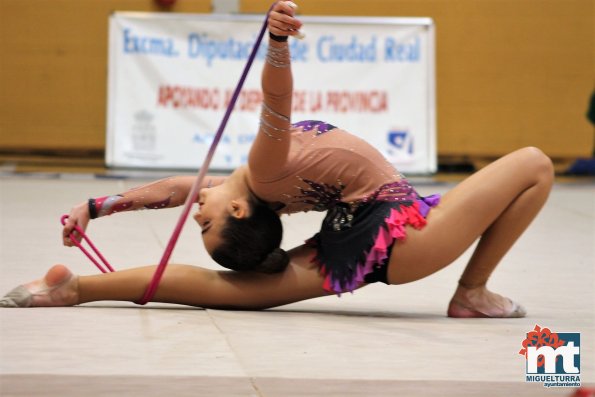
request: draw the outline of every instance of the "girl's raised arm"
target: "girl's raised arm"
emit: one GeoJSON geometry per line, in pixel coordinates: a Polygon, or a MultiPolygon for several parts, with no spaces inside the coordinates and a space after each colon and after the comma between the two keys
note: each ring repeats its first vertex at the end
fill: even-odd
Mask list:
{"type": "Polygon", "coordinates": [[[270,36],[265,64],[263,68],[262,78],[263,103],[260,118],[260,128],[249,154],[249,167],[252,175],[255,179],[264,180],[274,176],[285,164],[289,152],[290,138],[289,133],[293,86],[293,79],[291,70],[289,49],[287,41],[288,36],[295,36],[300,34],[301,22],[294,17],[296,5],[289,1],[278,1],[269,14],[268,28],[270,36]]]}

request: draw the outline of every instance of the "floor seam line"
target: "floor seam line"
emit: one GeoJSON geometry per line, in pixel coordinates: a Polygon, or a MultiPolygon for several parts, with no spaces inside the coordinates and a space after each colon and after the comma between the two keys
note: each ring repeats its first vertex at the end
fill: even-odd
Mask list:
{"type": "Polygon", "coordinates": [[[217,323],[216,319],[211,315],[211,309],[205,309],[206,312],[210,320],[217,330],[223,337],[234,356],[237,360],[247,379],[249,380],[252,387],[255,391],[259,397],[263,397],[258,388],[254,382],[254,378],[248,375],[247,369],[239,354],[234,348],[230,340],[225,332],[221,328],[217,323]]]}

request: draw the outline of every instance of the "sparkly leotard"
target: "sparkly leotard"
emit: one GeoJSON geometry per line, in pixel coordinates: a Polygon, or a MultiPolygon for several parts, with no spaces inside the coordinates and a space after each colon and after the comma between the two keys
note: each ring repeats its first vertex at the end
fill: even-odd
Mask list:
{"type": "Polygon", "coordinates": [[[378,151],[364,140],[325,122],[309,120],[291,124],[291,143],[288,159],[284,166],[265,180],[256,178],[252,180],[252,189],[257,196],[269,203],[280,215],[309,211],[328,211],[320,231],[307,242],[317,249],[316,261],[325,277],[325,289],[338,293],[353,290],[363,283],[378,281],[386,282],[386,266],[394,241],[405,239],[405,225],[422,228],[429,208],[438,203],[438,197],[421,198],[413,188],[378,151]]]}

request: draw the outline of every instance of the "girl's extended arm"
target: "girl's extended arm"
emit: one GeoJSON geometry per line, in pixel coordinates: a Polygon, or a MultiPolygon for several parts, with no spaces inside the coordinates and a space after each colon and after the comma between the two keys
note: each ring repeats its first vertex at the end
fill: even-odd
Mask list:
{"type": "MultiPolygon", "coordinates": [[[[156,209],[176,207],[184,203],[196,178],[195,176],[176,176],[163,179],[134,188],[121,194],[92,198],[72,208],[67,221],[63,228],[62,235],[64,245],[69,246],[73,245],[69,237],[74,231],[75,238],[80,238],[74,229],[75,224],[85,230],[90,219],[113,214],[119,212],[143,209],[156,209]]],[[[201,188],[219,185],[225,180],[226,176],[206,176],[201,184],[201,188]]]]}
{"type": "Polygon", "coordinates": [[[280,1],[274,6],[269,15],[268,29],[271,34],[269,41],[267,55],[262,74],[263,103],[261,113],[259,131],[251,148],[249,156],[249,166],[252,176],[256,179],[265,180],[275,176],[285,163],[289,152],[290,140],[290,121],[293,86],[289,49],[286,36],[299,34],[301,22],[294,17],[295,5],[289,1],[280,1]]]}

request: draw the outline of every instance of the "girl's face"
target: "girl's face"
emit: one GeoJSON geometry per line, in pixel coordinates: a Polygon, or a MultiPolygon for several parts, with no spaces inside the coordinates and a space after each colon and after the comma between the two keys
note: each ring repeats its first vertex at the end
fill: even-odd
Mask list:
{"type": "Polygon", "coordinates": [[[213,251],[221,244],[222,240],[220,236],[223,229],[229,216],[234,216],[240,218],[247,216],[249,208],[247,198],[234,198],[225,183],[211,188],[205,188],[200,190],[198,199],[199,209],[193,217],[202,229],[203,242],[208,253],[212,255],[213,251]]]}

